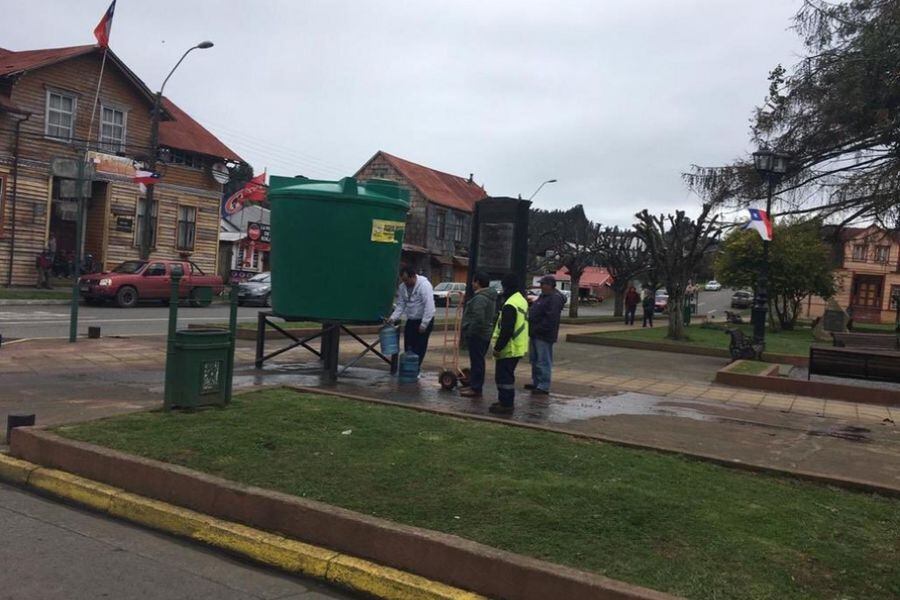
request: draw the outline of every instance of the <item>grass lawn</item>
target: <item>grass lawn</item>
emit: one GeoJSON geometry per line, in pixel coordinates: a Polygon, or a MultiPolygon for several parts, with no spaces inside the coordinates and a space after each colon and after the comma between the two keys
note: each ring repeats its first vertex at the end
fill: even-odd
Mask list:
{"type": "Polygon", "coordinates": [[[28,288],[0,288],[0,299],[5,300],[9,299],[20,300],[29,300],[33,299],[38,300],[50,299],[59,300],[66,300],[71,299],[72,295],[71,285],[69,288],[48,290],[28,288]]]}
{"type": "Polygon", "coordinates": [[[771,366],[771,363],[751,360],[741,360],[729,369],[730,372],[740,374],[758,375],[771,366]]]}
{"type": "MultiPolygon", "coordinates": [[[[593,335],[618,339],[635,340],[671,344],[676,347],[685,344],[715,348],[719,348],[727,351],[730,341],[730,337],[724,333],[724,329],[716,327],[705,327],[698,325],[693,325],[686,328],[688,340],[677,342],[665,338],[668,326],[664,323],[659,326],[652,328],[637,328],[632,330],[597,333],[593,335]]],[[[766,332],[766,350],[772,353],[807,356],[809,352],[809,346],[813,341],[812,330],[808,328],[800,328],[792,331],[766,332]]],[[[752,327],[748,325],[737,326],[748,336],[752,336],[752,327]]]]}
{"type": "Polygon", "coordinates": [[[697,599],[900,598],[900,502],[776,477],[751,474],[687,459],[575,439],[562,435],[464,420],[335,398],[299,394],[288,390],[270,390],[237,397],[229,408],[191,413],[141,413],[55,429],[62,435],[189,467],[233,480],[321,501],[406,524],[446,532],[497,547],[697,599]]]}

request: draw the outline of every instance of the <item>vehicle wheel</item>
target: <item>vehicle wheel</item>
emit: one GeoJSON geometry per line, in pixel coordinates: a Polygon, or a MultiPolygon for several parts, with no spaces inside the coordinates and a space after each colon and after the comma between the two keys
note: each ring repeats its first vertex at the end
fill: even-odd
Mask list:
{"type": "Polygon", "coordinates": [[[211,300],[207,299],[201,300],[198,296],[198,290],[199,289],[195,288],[190,291],[189,302],[190,306],[195,308],[202,307],[206,307],[211,304],[211,300]]]}
{"type": "Polygon", "coordinates": [[[137,305],[138,299],[138,292],[134,287],[126,286],[119,289],[116,295],[116,303],[121,308],[133,308],[137,305]]]}
{"type": "Polygon", "coordinates": [[[449,391],[454,389],[458,382],[456,374],[451,371],[447,370],[442,372],[439,377],[439,381],[441,386],[443,390],[449,391]]]}

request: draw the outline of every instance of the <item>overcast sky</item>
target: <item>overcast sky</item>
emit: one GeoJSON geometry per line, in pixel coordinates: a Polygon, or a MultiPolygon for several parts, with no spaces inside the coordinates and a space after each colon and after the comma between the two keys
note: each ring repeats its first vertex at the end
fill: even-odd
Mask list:
{"type": "MultiPolygon", "coordinates": [[[[557,178],[534,199],[541,208],[566,208],[581,202],[591,218],[606,224],[630,225],[637,209],[695,211],[699,200],[688,193],[679,176],[693,163],[719,165],[749,151],[748,118],[767,90],[767,73],[776,63],[795,64],[801,48],[789,22],[800,1],[791,0],[471,1],[330,0],[264,1],[179,0],[118,0],[110,47],[155,91],[185,49],[206,38],[216,43],[213,49],[192,52],[169,82],[165,93],[254,166],[273,174],[335,179],[353,173],[379,149],[437,169],[464,176],[472,173],[491,195],[529,196],[543,180],[557,178]]],[[[1,0],[8,25],[0,45],[13,50],[93,44],[92,31],[108,5],[108,0],[1,0]]]]}

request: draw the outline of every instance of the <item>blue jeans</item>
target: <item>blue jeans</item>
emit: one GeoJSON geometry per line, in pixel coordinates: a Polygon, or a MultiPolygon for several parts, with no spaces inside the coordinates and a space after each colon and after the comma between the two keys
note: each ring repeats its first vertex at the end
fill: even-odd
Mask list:
{"type": "Polygon", "coordinates": [[[553,343],[531,337],[529,347],[529,359],[532,369],[532,382],[535,388],[545,391],[550,390],[553,355],[553,343]]]}

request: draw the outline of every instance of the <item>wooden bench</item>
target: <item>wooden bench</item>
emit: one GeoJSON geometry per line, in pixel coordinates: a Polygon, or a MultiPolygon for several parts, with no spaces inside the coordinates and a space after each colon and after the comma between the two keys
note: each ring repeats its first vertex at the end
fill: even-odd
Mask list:
{"type": "Polygon", "coordinates": [[[729,350],[732,361],[743,359],[759,360],[761,356],[762,350],[761,346],[753,343],[751,339],[744,335],[742,331],[738,329],[726,329],[724,332],[730,336],[729,350]]]}
{"type": "Polygon", "coordinates": [[[832,335],[834,347],[861,348],[881,349],[890,350],[900,350],[900,337],[895,334],[863,333],[858,332],[834,332],[832,335]]]}
{"type": "Polygon", "coordinates": [[[893,382],[900,383],[900,352],[880,349],[855,348],[839,347],[819,345],[811,345],[809,355],[809,371],[808,380],[813,374],[893,382]]]}

